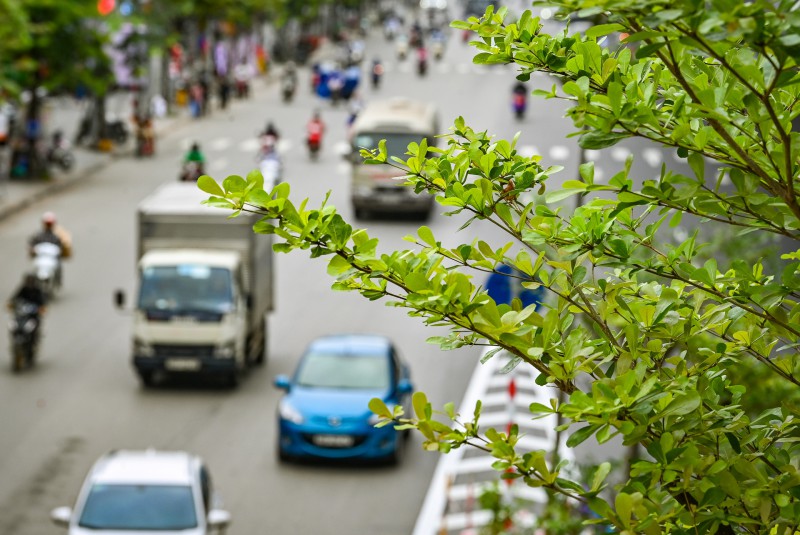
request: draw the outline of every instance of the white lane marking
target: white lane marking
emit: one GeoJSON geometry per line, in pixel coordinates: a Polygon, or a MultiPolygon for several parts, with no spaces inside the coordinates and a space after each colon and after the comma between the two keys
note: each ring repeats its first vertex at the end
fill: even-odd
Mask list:
{"type": "Polygon", "coordinates": [[[611,154],[612,158],[616,161],[621,162],[625,161],[631,153],[629,149],[625,147],[618,146],[613,148],[611,154]]]}
{"type": "Polygon", "coordinates": [[[258,139],[254,138],[249,138],[242,141],[238,144],[238,149],[242,152],[246,152],[255,153],[259,149],[260,145],[258,139]]]}
{"type": "Polygon", "coordinates": [[[209,144],[209,149],[216,151],[221,151],[225,150],[232,145],[232,139],[225,137],[220,138],[213,139],[209,144]]]}
{"type": "Polygon", "coordinates": [[[539,155],[540,153],[537,147],[532,145],[525,145],[518,149],[519,154],[524,157],[529,158],[536,155],[539,155]]]}
{"type": "Polygon", "coordinates": [[[347,141],[341,140],[334,144],[333,148],[333,152],[339,157],[343,157],[348,154],[351,150],[351,145],[347,141]]]}
{"type": "Polygon", "coordinates": [[[412,71],[412,67],[410,63],[406,62],[405,63],[401,63],[398,67],[398,71],[405,74],[409,73],[412,71]]]}
{"type": "Polygon", "coordinates": [[[557,160],[564,160],[568,158],[570,152],[568,148],[564,146],[557,145],[550,148],[549,153],[550,157],[557,160]]]}
{"type": "Polygon", "coordinates": [[[605,173],[602,168],[596,166],[594,170],[594,182],[597,183],[605,183],[605,179],[606,179],[605,173]]]}
{"type": "Polygon", "coordinates": [[[645,161],[652,167],[657,167],[662,161],[662,152],[658,149],[653,148],[649,148],[642,151],[642,155],[645,161]]]}
{"type": "Polygon", "coordinates": [[[456,65],[456,71],[460,74],[466,74],[470,72],[472,65],[468,63],[460,63],[456,65]]]}
{"type": "Polygon", "coordinates": [[[182,149],[183,150],[188,150],[192,144],[195,140],[191,138],[184,138],[180,140],[180,145],[182,149]]]}
{"type": "MultiPolygon", "coordinates": [[[[249,153],[257,153],[261,147],[260,141],[256,138],[248,138],[238,143],[237,147],[239,151],[249,153]]],[[[281,138],[278,142],[277,147],[277,151],[282,154],[288,152],[293,148],[293,143],[291,139],[281,138]]]]}
{"type": "Polygon", "coordinates": [[[342,176],[346,176],[344,177],[350,176],[351,172],[351,165],[346,162],[341,162],[336,165],[336,171],[337,175],[342,176]]]}
{"type": "Polygon", "coordinates": [[[441,63],[438,69],[440,73],[445,74],[449,73],[452,69],[452,65],[448,63],[441,63]]]}
{"type": "Polygon", "coordinates": [[[282,154],[283,154],[289,151],[293,148],[293,143],[291,139],[281,138],[277,144],[277,151],[282,154]]]}
{"type": "Polygon", "coordinates": [[[229,164],[228,160],[224,158],[219,158],[221,159],[216,159],[209,164],[209,169],[214,172],[222,171],[228,168],[229,164]]]}
{"type": "Polygon", "coordinates": [[[601,152],[597,150],[589,149],[585,151],[585,158],[589,161],[593,161],[599,159],[601,155],[601,152]]]}

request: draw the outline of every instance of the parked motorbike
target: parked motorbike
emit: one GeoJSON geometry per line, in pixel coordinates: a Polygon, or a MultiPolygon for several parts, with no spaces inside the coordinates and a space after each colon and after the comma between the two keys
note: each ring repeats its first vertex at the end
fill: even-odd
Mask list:
{"type": "Polygon", "coordinates": [[[184,163],[184,164],[179,175],[179,180],[182,181],[196,182],[198,178],[204,174],[203,166],[200,162],[192,161],[184,163]]]}
{"type": "Polygon", "coordinates": [[[107,119],[106,130],[107,128],[107,134],[113,141],[119,145],[123,145],[127,142],[129,135],[129,131],[125,122],[117,118],[107,119]]]}
{"type": "Polygon", "coordinates": [[[20,299],[17,299],[8,304],[13,316],[9,323],[9,334],[12,371],[19,372],[25,367],[29,367],[33,365],[38,347],[41,309],[34,303],[20,299]]]}
{"type": "Polygon", "coordinates": [[[74,156],[70,149],[69,142],[64,138],[62,133],[59,131],[53,134],[52,144],[47,151],[47,159],[48,163],[58,165],[63,171],[68,172],[73,166],[75,161],[74,156]]]}
{"type": "Polygon", "coordinates": [[[47,242],[42,242],[32,246],[33,254],[33,269],[40,287],[45,296],[48,301],[53,298],[57,290],[60,288],[61,282],[60,272],[61,268],[61,247],[53,243],[47,242]]]}

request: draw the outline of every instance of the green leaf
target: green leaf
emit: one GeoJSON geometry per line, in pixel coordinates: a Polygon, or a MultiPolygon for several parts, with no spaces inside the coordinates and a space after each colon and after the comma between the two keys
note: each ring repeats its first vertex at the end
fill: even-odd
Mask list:
{"type": "Polygon", "coordinates": [[[592,130],[581,135],[579,139],[579,144],[583,149],[597,150],[606,148],[614,145],[623,139],[624,139],[630,136],[628,134],[613,132],[604,132],[592,130]]]}
{"type": "Polygon", "coordinates": [[[414,409],[416,415],[418,419],[423,420],[427,419],[428,402],[427,397],[424,392],[416,391],[412,396],[412,405],[414,409]]]}
{"type": "Polygon", "coordinates": [[[198,178],[197,183],[198,188],[208,194],[221,197],[224,197],[225,193],[223,189],[219,185],[213,178],[207,175],[203,175],[198,178]]]}
{"type": "Polygon", "coordinates": [[[689,390],[676,396],[659,415],[660,419],[667,416],[682,416],[690,413],[696,410],[701,405],[701,398],[699,393],[695,390],[689,390]]]}
{"type": "Polygon", "coordinates": [[[231,175],[223,180],[222,186],[226,193],[242,193],[245,189],[247,185],[245,181],[241,176],[235,175],[231,175]]]}
{"type": "Polygon", "coordinates": [[[611,24],[603,24],[591,26],[590,28],[585,31],[585,35],[590,38],[596,39],[598,37],[604,36],[616,32],[623,31],[625,28],[620,24],[615,23],[611,24]]]}
{"type": "Polygon", "coordinates": [[[428,245],[432,247],[436,247],[437,246],[435,238],[430,228],[426,226],[421,226],[418,230],[418,234],[422,241],[428,245]]]}
{"type": "Polygon", "coordinates": [[[383,400],[379,398],[372,398],[368,404],[368,408],[375,414],[382,418],[393,418],[393,414],[388,408],[383,400]]]}
{"type": "Polygon", "coordinates": [[[580,444],[590,437],[600,425],[594,424],[593,425],[589,425],[577,430],[573,433],[571,435],[567,441],[567,446],[572,447],[576,446],[580,444]]]}

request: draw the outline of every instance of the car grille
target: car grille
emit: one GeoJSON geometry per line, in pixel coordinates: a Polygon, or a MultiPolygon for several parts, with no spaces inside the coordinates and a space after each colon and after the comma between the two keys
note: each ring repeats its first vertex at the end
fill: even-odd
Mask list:
{"type": "Polygon", "coordinates": [[[208,357],[213,356],[214,346],[212,345],[154,345],[153,347],[156,356],[163,357],[208,357]]]}

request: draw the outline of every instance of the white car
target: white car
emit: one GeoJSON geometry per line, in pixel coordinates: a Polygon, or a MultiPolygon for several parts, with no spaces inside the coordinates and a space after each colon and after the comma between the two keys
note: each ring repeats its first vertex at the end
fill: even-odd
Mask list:
{"type": "Polygon", "coordinates": [[[58,507],[51,512],[51,518],[58,526],[68,528],[69,535],[127,535],[148,534],[156,531],[161,534],[202,535],[216,532],[222,534],[231,521],[229,513],[213,507],[215,499],[209,472],[199,457],[185,452],[172,452],[151,450],[139,451],[120,450],[104,455],[94,464],[80,491],[74,510],[69,507],[58,507]]]}

